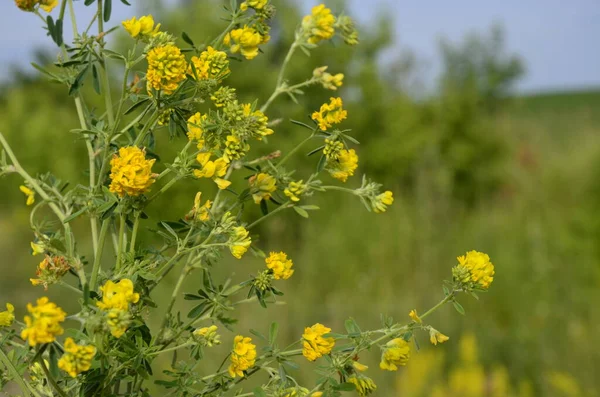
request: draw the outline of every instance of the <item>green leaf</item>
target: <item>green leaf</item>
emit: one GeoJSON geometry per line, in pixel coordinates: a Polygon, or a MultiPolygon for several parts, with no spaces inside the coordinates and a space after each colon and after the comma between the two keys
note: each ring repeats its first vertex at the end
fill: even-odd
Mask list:
{"type": "Polygon", "coordinates": [[[195,47],[195,45],[192,40],[188,35],[186,32],[182,32],[182,38],[185,42],[194,47],[195,47]]]}
{"type": "Polygon", "coordinates": [[[326,156],[324,155],[322,155],[317,166],[317,173],[320,173],[325,168],[326,162],[326,156]]]}
{"type": "Polygon", "coordinates": [[[292,207],[296,212],[297,213],[301,216],[305,218],[309,218],[309,215],[307,211],[299,207],[295,206],[293,207],[292,207]]]}
{"type": "Polygon", "coordinates": [[[356,386],[352,383],[348,382],[345,382],[334,387],[334,389],[341,391],[354,391],[356,390],[356,386]]]}
{"type": "Polygon", "coordinates": [[[120,0],[122,3],[128,6],[131,6],[131,4],[127,2],[129,1],[125,0],[120,0]]]}
{"type": "Polygon", "coordinates": [[[97,68],[95,64],[93,64],[92,67],[93,87],[95,91],[97,94],[101,94],[100,83],[97,68]]]}
{"type": "Polygon", "coordinates": [[[150,100],[150,98],[146,98],[134,104],[129,108],[126,110],[124,114],[126,115],[132,112],[139,107],[144,104],[149,102],[150,100]]]}
{"type": "Polygon", "coordinates": [[[207,309],[208,311],[208,303],[204,302],[200,304],[191,309],[187,316],[189,318],[195,318],[201,316],[207,309]]]}
{"type": "Polygon", "coordinates": [[[290,121],[294,124],[304,127],[312,131],[314,131],[314,128],[302,122],[295,120],[291,119],[290,121]]]}
{"type": "Polygon", "coordinates": [[[70,222],[78,217],[84,213],[87,209],[87,207],[85,207],[67,217],[63,220],[63,223],[66,224],[70,222]]]}
{"type": "Polygon", "coordinates": [[[266,216],[269,212],[266,200],[261,200],[260,204],[260,208],[263,215],[266,216]]]}
{"type": "Polygon", "coordinates": [[[318,210],[321,208],[315,205],[303,205],[299,207],[301,208],[308,211],[313,210],[318,210]]]}
{"type": "Polygon", "coordinates": [[[346,331],[350,334],[360,334],[361,332],[360,328],[356,322],[353,318],[350,318],[345,321],[345,325],[346,331]]]}
{"type": "Polygon", "coordinates": [[[88,6],[94,3],[95,0],[85,0],[84,4],[87,6],[88,6]]]}
{"type": "Polygon", "coordinates": [[[310,156],[319,152],[323,150],[326,147],[323,145],[311,151],[306,155],[309,156],[310,156]]]}
{"type": "Polygon", "coordinates": [[[264,390],[260,387],[256,387],[253,391],[254,396],[257,397],[267,397],[267,396],[264,390]]]}
{"type": "Polygon", "coordinates": [[[178,235],[173,229],[167,222],[161,221],[160,224],[171,234],[177,239],[178,239],[178,235]]]}
{"type": "Polygon", "coordinates": [[[453,301],[453,305],[457,312],[458,312],[463,315],[465,315],[465,311],[462,305],[456,301],[453,301]]]}
{"type": "Polygon", "coordinates": [[[84,80],[89,69],[89,65],[82,69],[75,79],[69,90],[69,95],[72,95],[78,92],[83,83],[84,80]]]}
{"type": "Polygon", "coordinates": [[[272,345],[274,344],[277,337],[278,333],[279,326],[277,322],[273,322],[270,327],[269,336],[269,344],[272,345]]]}
{"type": "Polygon", "coordinates": [[[104,6],[104,22],[108,22],[110,20],[112,9],[112,0],[103,0],[105,1],[104,6]]]}
{"type": "Polygon", "coordinates": [[[53,343],[49,349],[49,367],[50,373],[56,380],[59,376],[58,359],[58,351],[57,353],[56,348],[53,343]]]}
{"type": "Polygon", "coordinates": [[[268,339],[261,333],[260,332],[253,329],[249,329],[251,330],[249,332],[256,336],[265,341],[268,341],[268,339]]]}
{"type": "Polygon", "coordinates": [[[58,19],[55,24],[54,40],[59,47],[62,46],[63,42],[63,21],[62,19],[58,19]]]}

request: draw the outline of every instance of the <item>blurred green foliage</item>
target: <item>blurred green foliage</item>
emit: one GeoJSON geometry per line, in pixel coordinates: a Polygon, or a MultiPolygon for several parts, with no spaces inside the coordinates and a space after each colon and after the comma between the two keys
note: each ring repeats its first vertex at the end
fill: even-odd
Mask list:
{"type": "MultiPolygon", "coordinates": [[[[321,47],[308,58],[299,53],[289,65],[289,81],[303,81],[314,67],[329,65],[329,72],[346,74],[342,93],[350,115],[345,124],[361,142],[359,171],[384,182],[397,198],[390,211],[380,216],[368,212],[350,195],[312,200],[323,209],[307,221],[290,213],[262,225],[260,248],[289,252],[298,270],[284,287],[286,304],[267,312],[255,306],[239,311],[239,330],[247,329],[259,319],[280,321],[282,335],[289,341],[300,334],[304,326],[318,321],[337,328],[351,315],[361,324],[378,324],[380,312],[402,319],[410,309],[426,307],[437,301],[443,278],[448,278],[456,256],[473,248],[490,254],[498,272],[493,286],[480,302],[465,301],[466,319],[445,311],[433,317],[433,324],[452,339],[437,349],[445,352],[439,360],[439,383],[461,368],[459,338],[468,333],[476,334],[480,347],[477,362],[486,381],[501,375],[508,391],[502,394],[480,391],[473,396],[597,396],[600,349],[594,342],[600,325],[600,312],[595,306],[600,300],[600,217],[600,185],[598,181],[600,116],[594,110],[600,102],[600,93],[510,98],[512,85],[525,70],[517,57],[505,53],[502,31],[494,27],[488,37],[475,35],[458,44],[442,43],[443,72],[434,96],[416,99],[403,89],[407,58],[381,60],[393,45],[393,21],[383,19],[361,27],[361,45],[351,48],[340,45],[321,47]]],[[[25,167],[33,173],[49,171],[74,184],[85,181],[85,147],[68,131],[78,126],[76,115],[65,88],[47,83],[42,78],[20,75],[2,89],[0,100],[0,129],[6,134],[25,167]]],[[[0,215],[1,299],[13,302],[22,317],[25,303],[42,293],[28,284],[39,258],[29,256],[28,212],[15,175],[3,179],[0,215]]],[[[275,85],[277,68],[293,37],[293,30],[302,16],[297,6],[289,1],[278,1],[273,37],[263,54],[240,69],[234,62],[228,84],[236,88],[241,99],[266,101],[275,85]]],[[[198,43],[215,36],[224,26],[218,7],[190,0],[158,17],[164,27],[179,36],[182,28],[198,43]]],[[[155,205],[151,219],[176,219],[189,211],[195,191],[212,189],[212,183],[192,181],[155,205]]],[[[302,107],[287,98],[280,98],[268,113],[272,121],[284,114],[298,120],[307,120],[307,110],[317,109],[332,94],[314,86],[300,99],[302,107]]],[[[303,138],[303,131],[284,119],[275,127],[274,144],[257,148],[256,156],[268,153],[276,146],[286,152],[303,138]]],[[[392,382],[390,376],[373,371],[382,395],[432,395],[431,389],[405,394],[409,369],[392,382]]],[[[158,150],[168,162],[185,137],[170,140],[166,128],[157,135],[158,150]]],[[[258,258],[229,263],[223,274],[236,267],[244,275],[256,267],[258,258]]],[[[298,157],[293,165],[302,177],[315,160],[298,157]]],[[[63,303],[68,312],[69,294],[52,288],[47,294],[63,303]]],[[[88,109],[101,100],[87,86],[88,109]]],[[[186,293],[194,290],[201,280],[194,278],[186,281],[186,293]]],[[[376,368],[378,351],[363,360],[376,368]]],[[[86,225],[75,224],[75,233],[87,233],[86,225]]],[[[347,185],[359,186],[359,177],[355,176],[347,185]]],[[[423,346],[423,355],[431,354],[431,346],[423,346]]]]}

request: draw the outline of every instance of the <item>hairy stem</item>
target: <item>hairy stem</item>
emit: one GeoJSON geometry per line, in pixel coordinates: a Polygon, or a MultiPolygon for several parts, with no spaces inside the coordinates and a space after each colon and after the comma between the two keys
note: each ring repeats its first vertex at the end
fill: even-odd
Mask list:
{"type": "Polygon", "coordinates": [[[124,246],[123,246],[125,234],[126,220],[126,215],[121,213],[120,218],[120,225],[118,238],[117,253],[117,257],[115,269],[117,272],[121,269],[122,255],[124,250],[124,246]]]}
{"type": "Polygon", "coordinates": [[[17,383],[22,390],[25,395],[33,395],[39,397],[39,394],[32,388],[28,385],[24,379],[18,372],[8,357],[1,348],[0,350],[0,361],[6,368],[8,372],[12,375],[12,379],[17,383]]]}
{"type": "Polygon", "coordinates": [[[107,232],[110,224],[110,219],[108,218],[103,221],[103,222],[101,227],[99,241],[95,254],[90,283],[90,290],[95,290],[99,273],[102,255],[107,232]]]}

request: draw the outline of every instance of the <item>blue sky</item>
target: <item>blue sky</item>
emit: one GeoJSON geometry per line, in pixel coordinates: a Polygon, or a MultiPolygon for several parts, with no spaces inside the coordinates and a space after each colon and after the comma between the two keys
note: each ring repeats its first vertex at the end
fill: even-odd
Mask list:
{"type": "MultiPolygon", "coordinates": [[[[350,11],[362,22],[367,22],[382,10],[394,17],[398,48],[411,49],[426,67],[420,75],[426,85],[431,85],[438,69],[437,44],[439,38],[444,37],[452,41],[458,41],[466,34],[473,31],[487,32],[492,23],[499,22],[505,26],[508,50],[520,54],[525,61],[527,74],[517,87],[522,91],[533,91],[593,87],[600,86],[600,52],[597,45],[597,39],[600,35],[600,2],[596,0],[575,0],[568,2],[561,0],[513,0],[493,1],[471,0],[349,0],[350,11]]],[[[12,64],[28,69],[33,50],[48,45],[49,39],[40,34],[41,22],[35,15],[21,12],[12,4],[12,0],[0,0],[0,79],[5,79],[12,64]]],[[[115,0],[114,22],[136,14],[136,7],[127,7],[115,0]]],[[[82,1],[76,1],[76,8],[89,15],[92,10],[84,6],[82,1]]],[[[306,10],[317,1],[301,1],[306,10]]]]}

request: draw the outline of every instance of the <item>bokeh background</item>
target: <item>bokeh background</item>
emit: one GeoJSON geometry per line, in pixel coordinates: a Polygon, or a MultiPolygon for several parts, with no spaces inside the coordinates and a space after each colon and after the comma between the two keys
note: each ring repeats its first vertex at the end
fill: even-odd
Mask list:
{"type": "MultiPolygon", "coordinates": [[[[449,342],[434,349],[422,335],[420,352],[398,373],[371,372],[379,385],[377,396],[421,397],[546,396],[568,397],[599,396],[600,258],[600,54],[597,49],[599,7],[595,0],[506,2],[330,1],[328,5],[358,18],[362,43],[354,48],[327,43],[308,57],[296,55],[289,70],[290,81],[301,81],[316,66],[328,65],[333,72],[345,72],[346,78],[342,93],[350,115],[346,123],[361,142],[359,175],[367,174],[395,192],[396,202],[385,215],[369,214],[353,196],[334,194],[311,199],[322,208],[306,220],[291,213],[261,225],[260,248],[287,251],[295,261],[296,273],[283,287],[285,304],[266,310],[249,305],[236,313],[242,333],[250,327],[265,331],[271,321],[281,322],[282,342],[296,340],[304,326],[318,321],[340,329],[345,319],[352,315],[363,328],[377,327],[381,313],[405,320],[410,309],[427,309],[441,298],[441,281],[448,278],[456,256],[473,248],[490,254],[497,272],[493,286],[480,302],[463,297],[466,318],[448,307],[431,317],[432,325],[451,337],[449,342]]],[[[85,181],[86,152],[70,131],[79,124],[65,87],[47,83],[28,63],[52,63],[56,54],[35,16],[19,12],[9,0],[0,5],[0,127],[30,173],[49,172],[74,184],[85,181]]],[[[28,284],[40,259],[29,253],[28,213],[17,177],[13,175],[0,180],[0,306],[11,300],[22,317],[25,304],[44,293],[28,284]]],[[[235,65],[228,82],[243,98],[265,100],[271,94],[282,58],[293,37],[294,27],[314,2],[279,0],[272,40],[264,54],[243,66],[235,65]]],[[[166,29],[180,35],[182,28],[198,43],[219,33],[224,26],[218,0],[159,1],[147,0],[128,8],[115,0],[113,23],[150,10],[166,29]]],[[[177,219],[188,211],[195,191],[212,189],[206,183],[190,182],[172,190],[169,199],[154,204],[146,229],[157,219],[177,219]]],[[[307,91],[300,107],[283,98],[268,112],[271,119],[283,116],[302,120],[331,94],[316,87],[307,91]]],[[[265,151],[293,148],[303,132],[284,121],[265,151]]],[[[223,277],[233,272],[241,279],[260,265],[257,258],[226,262],[220,267],[223,277]]],[[[68,290],[50,289],[47,294],[67,309],[78,307],[68,290]]],[[[185,138],[169,141],[166,130],[157,150],[168,160],[185,138]]],[[[74,223],[81,250],[86,251],[86,223],[74,223]]],[[[110,46],[123,49],[131,42],[117,34],[110,46]]],[[[314,166],[304,157],[296,161],[300,173],[314,166]]],[[[102,100],[88,89],[88,104],[101,106],[102,100]]],[[[184,288],[191,293],[201,281],[192,276],[184,288]]],[[[361,359],[376,368],[378,351],[361,359]]],[[[92,13],[78,0],[75,8],[85,18],[92,13]]],[[[210,371],[216,364],[208,360],[202,368],[210,371]]],[[[356,175],[347,185],[358,186],[360,177],[356,175]]],[[[167,286],[154,297],[159,301],[167,286]]]]}

